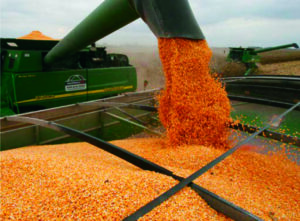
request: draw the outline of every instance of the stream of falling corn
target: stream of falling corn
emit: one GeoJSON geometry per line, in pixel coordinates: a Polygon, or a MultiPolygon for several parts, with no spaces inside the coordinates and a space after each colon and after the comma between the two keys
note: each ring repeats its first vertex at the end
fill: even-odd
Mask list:
{"type": "Polygon", "coordinates": [[[227,125],[230,119],[230,103],[225,90],[219,82],[210,75],[209,64],[212,54],[205,40],[171,39],[159,38],[159,50],[166,81],[166,88],[159,97],[159,116],[162,123],[166,129],[168,142],[170,146],[178,146],[186,144],[195,144],[208,146],[212,146],[216,148],[223,148],[228,146],[227,142],[229,133],[227,125]]]}
{"type": "MultiPolygon", "coordinates": [[[[1,186],[0,197],[1,203],[0,220],[121,220],[129,215],[179,182],[169,177],[153,172],[142,170],[118,158],[87,143],[70,143],[70,144],[36,146],[22,148],[1,152],[1,186]]],[[[226,151],[228,131],[226,125],[229,118],[230,105],[224,90],[218,82],[209,77],[208,64],[211,53],[205,41],[192,41],[180,39],[159,39],[159,47],[166,77],[166,89],[160,97],[159,115],[167,131],[167,138],[146,138],[119,140],[112,143],[162,166],[185,178],[226,151]]],[[[202,186],[265,220],[300,220],[300,170],[298,165],[290,160],[283,154],[263,155],[246,148],[239,150],[198,178],[195,182],[202,186]]],[[[212,209],[200,196],[188,187],[186,187],[146,215],[140,220],[231,220],[212,209]]]]}

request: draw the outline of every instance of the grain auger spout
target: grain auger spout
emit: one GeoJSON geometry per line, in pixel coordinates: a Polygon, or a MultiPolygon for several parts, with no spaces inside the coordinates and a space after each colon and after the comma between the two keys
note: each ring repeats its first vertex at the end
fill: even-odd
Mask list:
{"type": "Polygon", "coordinates": [[[297,43],[292,43],[290,44],[283,45],[272,47],[264,48],[255,50],[255,53],[260,53],[267,52],[275,50],[283,49],[292,47],[296,48],[300,48],[299,47],[297,43]]]}
{"type": "Polygon", "coordinates": [[[49,52],[44,59],[46,64],[49,65],[89,45],[132,22],[141,17],[148,26],[157,37],[170,38],[179,37],[177,38],[200,39],[204,39],[204,36],[198,25],[187,0],[110,0],[106,0],[100,5],[76,27],[49,52]]]}

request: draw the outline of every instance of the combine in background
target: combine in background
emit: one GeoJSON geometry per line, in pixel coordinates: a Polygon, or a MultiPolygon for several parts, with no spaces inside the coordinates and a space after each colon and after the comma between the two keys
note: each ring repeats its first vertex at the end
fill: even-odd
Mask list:
{"type": "Polygon", "coordinates": [[[130,65],[127,55],[117,54],[108,54],[104,47],[97,47],[93,44],[55,63],[46,65],[44,62],[44,58],[49,51],[60,41],[56,40],[34,40],[24,39],[2,38],[1,41],[1,111],[0,116],[5,116],[49,108],[113,96],[124,92],[135,91],[137,83],[136,69],[130,65]]]}
{"type": "Polygon", "coordinates": [[[291,43],[293,44],[290,44],[278,46],[266,48],[250,48],[252,47],[246,48],[239,47],[235,48],[230,48],[230,51],[227,57],[227,61],[232,62],[232,61],[237,62],[239,62],[244,63],[247,69],[244,75],[246,76],[254,72],[258,68],[256,64],[260,62],[261,58],[261,56],[257,55],[260,53],[277,50],[287,48],[293,47],[295,48],[299,48],[299,46],[295,43],[291,43]]]}

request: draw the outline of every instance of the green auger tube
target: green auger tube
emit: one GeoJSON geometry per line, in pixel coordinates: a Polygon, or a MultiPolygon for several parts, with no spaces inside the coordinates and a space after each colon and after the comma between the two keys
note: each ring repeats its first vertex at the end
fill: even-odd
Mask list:
{"type": "Polygon", "coordinates": [[[283,45],[272,47],[259,49],[255,50],[255,53],[260,53],[276,50],[283,49],[291,47],[298,48],[299,48],[298,44],[296,43],[293,43],[289,44],[283,45]]]}
{"type": "Polygon", "coordinates": [[[50,65],[56,61],[61,60],[70,55],[80,50],[115,31],[141,17],[157,37],[172,38],[176,37],[194,39],[204,39],[204,36],[198,25],[187,0],[106,0],[100,5],[64,38],[45,56],[44,61],[46,65],[50,65]]]}

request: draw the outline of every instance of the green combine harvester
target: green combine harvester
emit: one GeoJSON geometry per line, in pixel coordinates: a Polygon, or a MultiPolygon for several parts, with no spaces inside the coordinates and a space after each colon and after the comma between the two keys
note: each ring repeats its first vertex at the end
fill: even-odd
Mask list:
{"type": "Polygon", "coordinates": [[[292,47],[296,48],[300,48],[299,47],[296,43],[291,43],[293,44],[289,44],[272,47],[264,48],[256,48],[250,47],[246,48],[238,47],[233,47],[231,48],[227,57],[227,61],[232,62],[239,62],[243,63],[246,67],[247,69],[244,75],[246,76],[250,74],[255,72],[255,71],[259,67],[255,64],[260,62],[261,58],[260,53],[283,49],[292,47]]]}
{"type": "Polygon", "coordinates": [[[193,39],[205,39],[192,13],[185,13],[192,11],[186,1],[178,1],[175,5],[165,1],[113,0],[105,1],[61,41],[41,41],[10,39],[1,39],[1,116],[5,116],[49,108],[107,97],[131,91],[135,91],[137,86],[136,69],[130,65],[127,56],[118,54],[107,54],[104,48],[86,47],[92,45],[98,40],[141,17],[157,37],[183,37],[193,39]]]}
{"type": "Polygon", "coordinates": [[[120,54],[108,54],[104,47],[97,47],[93,46],[87,47],[71,55],[66,57],[59,62],[49,65],[43,61],[45,56],[59,41],[51,40],[32,40],[1,38],[1,116],[5,116],[49,108],[102,98],[117,95],[124,92],[135,91],[137,86],[137,82],[136,69],[130,64],[127,56],[120,54]]]}

